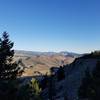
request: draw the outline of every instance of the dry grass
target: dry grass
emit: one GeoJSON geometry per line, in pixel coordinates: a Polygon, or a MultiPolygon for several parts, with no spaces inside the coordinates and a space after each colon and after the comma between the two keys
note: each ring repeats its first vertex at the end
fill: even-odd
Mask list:
{"type": "Polygon", "coordinates": [[[30,76],[42,73],[42,74],[46,74],[48,72],[49,74],[49,69],[52,67],[58,67],[62,65],[68,64],[72,62],[73,62],[74,58],[70,57],[66,57],[62,55],[58,55],[48,56],[43,55],[39,56],[34,56],[30,57],[26,56],[22,55],[24,56],[20,55],[16,55],[18,56],[15,56],[14,60],[15,58],[15,60],[22,59],[22,63],[26,65],[24,66],[28,67],[26,68],[24,74],[23,72],[23,76],[30,76]],[[41,73],[38,73],[39,72],[41,73]]]}

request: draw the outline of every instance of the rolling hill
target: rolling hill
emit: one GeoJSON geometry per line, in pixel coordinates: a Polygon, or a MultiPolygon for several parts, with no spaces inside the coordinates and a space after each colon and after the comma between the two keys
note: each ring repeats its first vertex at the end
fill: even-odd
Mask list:
{"type": "Polygon", "coordinates": [[[31,76],[35,74],[37,73],[35,72],[39,72],[43,74],[47,73],[51,67],[57,67],[72,63],[75,58],[81,55],[79,55],[79,54],[67,52],[58,52],[60,53],[54,52],[39,52],[27,51],[17,50],[15,51],[15,55],[14,57],[15,61],[20,61],[21,64],[20,65],[25,67],[25,71],[23,75],[26,76],[31,76]]]}

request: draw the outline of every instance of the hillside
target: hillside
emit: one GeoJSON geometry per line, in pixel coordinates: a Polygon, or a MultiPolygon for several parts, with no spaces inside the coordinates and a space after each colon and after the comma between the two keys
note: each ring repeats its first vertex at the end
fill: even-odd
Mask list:
{"type": "Polygon", "coordinates": [[[60,53],[52,52],[40,52],[24,51],[17,51],[19,50],[15,51],[15,58],[14,56],[15,61],[20,61],[21,64],[20,65],[25,67],[25,71],[23,75],[24,76],[31,76],[37,74],[39,72],[43,74],[45,74],[45,73],[50,71],[48,70],[52,67],[57,67],[72,63],[75,58],[79,56],[79,54],[66,52],[58,52],[60,53]]]}
{"type": "MultiPolygon", "coordinates": [[[[100,62],[100,54],[98,55],[94,53],[95,54],[90,53],[92,54],[89,54],[79,58],[76,58],[74,62],[68,65],[66,65],[62,68],[64,68],[65,77],[59,81],[58,82],[58,78],[57,75],[58,77],[57,73],[58,74],[57,72],[53,78],[52,77],[53,82],[52,87],[53,85],[53,90],[51,90],[55,92],[54,96],[52,93],[52,98],[55,100],[80,100],[82,99],[78,99],[78,92],[79,88],[82,83],[83,78],[86,76],[86,70],[88,69],[91,74],[93,70],[96,66],[97,62],[100,62]]],[[[48,88],[47,90],[46,88],[43,92],[44,100],[47,100],[48,96],[46,95],[49,94],[48,88]]],[[[83,99],[86,100],[88,99],[83,99]]]]}
{"type": "MultiPolygon", "coordinates": [[[[25,68],[25,72],[24,72],[23,76],[31,76],[33,75],[40,83],[40,85],[42,89],[41,95],[42,95],[43,100],[49,100],[47,99],[54,100],[83,100],[81,99],[79,99],[78,92],[80,87],[82,83],[83,78],[86,76],[86,72],[87,68],[90,73],[92,73],[92,72],[96,66],[97,62],[100,62],[100,52],[96,51],[98,52],[93,52],[90,54],[86,54],[82,56],[80,56],[76,58],[71,55],[71,56],[67,54],[68,55],[57,53],[52,53],[45,55],[47,54],[40,54],[36,55],[36,54],[31,56],[25,55],[20,55],[16,54],[15,57],[16,61],[17,60],[21,59],[20,60],[22,64],[25,68]],[[45,74],[50,71],[52,72],[46,76],[43,74],[45,74]],[[64,67],[59,67],[59,66],[63,66],[64,67]],[[53,99],[50,99],[51,98],[53,99]]],[[[25,84],[27,84],[28,81],[31,80],[32,77],[25,77],[21,78],[24,79],[23,82],[25,84]]],[[[85,100],[87,100],[88,99],[83,99],[85,100]]]]}

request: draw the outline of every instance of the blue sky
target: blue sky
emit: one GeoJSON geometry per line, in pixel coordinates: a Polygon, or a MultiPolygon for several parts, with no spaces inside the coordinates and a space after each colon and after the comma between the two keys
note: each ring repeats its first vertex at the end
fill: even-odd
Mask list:
{"type": "Polygon", "coordinates": [[[40,51],[70,51],[82,53],[100,49],[100,1],[98,0],[0,0],[0,33],[4,32],[2,31],[7,31],[10,35],[11,40],[14,41],[15,45],[14,48],[17,49],[25,50],[40,51]]]}

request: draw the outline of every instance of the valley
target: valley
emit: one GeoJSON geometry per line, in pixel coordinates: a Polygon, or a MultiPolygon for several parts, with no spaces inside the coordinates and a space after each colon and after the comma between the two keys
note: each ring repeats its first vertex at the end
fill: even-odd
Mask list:
{"type": "Polygon", "coordinates": [[[31,76],[40,74],[44,74],[48,73],[49,75],[50,68],[55,67],[59,67],[64,65],[69,64],[73,62],[75,58],[79,56],[79,54],[64,52],[54,53],[56,52],[38,52],[26,51],[22,51],[18,50],[20,51],[15,51],[15,53],[14,60],[20,63],[19,64],[19,65],[24,67],[24,71],[23,76],[31,76]]]}

